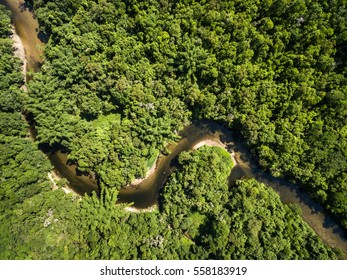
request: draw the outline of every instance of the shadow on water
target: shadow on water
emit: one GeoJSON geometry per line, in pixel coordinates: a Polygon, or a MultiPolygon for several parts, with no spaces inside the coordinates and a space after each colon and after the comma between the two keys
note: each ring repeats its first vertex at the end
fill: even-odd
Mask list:
{"type": "Polygon", "coordinates": [[[217,131],[214,126],[210,126],[206,123],[202,123],[200,124],[190,125],[180,132],[181,139],[178,143],[174,143],[167,145],[168,155],[160,155],[156,163],[156,169],[154,173],[143,181],[140,186],[135,187],[131,186],[122,189],[119,194],[119,203],[133,203],[134,207],[142,209],[147,208],[157,203],[160,190],[165,183],[168,177],[172,172],[172,168],[176,166],[178,162],[177,159],[178,155],[183,151],[191,150],[198,142],[208,139],[218,138],[217,131]]]}
{"type": "MultiPolygon", "coordinates": [[[[168,145],[169,155],[160,155],[156,163],[156,168],[155,172],[136,187],[129,186],[120,190],[118,203],[133,203],[133,206],[139,209],[144,209],[158,203],[160,189],[164,186],[168,177],[177,166],[178,162],[177,158],[181,152],[190,150],[199,142],[205,140],[223,140],[228,150],[234,152],[234,158],[237,164],[232,170],[228,178],[231,188],[235,180],[239,179],[254,178],[258,181],[267,185],[274,189],[279,195],[283,204],[296,204],[300,206],[302,213],[301,215],[311,228],[331,247],[338,248],[347,254],[347,241],[346,232],[327,214],[322,206],[314,201],[305,193],[301,191],[299,187],[283,179],[276,178],[260,169],[252,155],[245,149],[244,144],[232,138],[231,131],[226,130],[221,126],[216,123],[206,122],[200,122],[185,128],[180,134],[182,138],[178,143],[168,145]]],[[[98,191],[97,180],[89,175],[79,174],[76,165],[68,164],[67,158],[67,154],[59,151],[50,154],[49,158],[61,176],[68,179],[70,188],[82,195],[94,191],[98,191]]]]}
{"type": "Polygon", "coordinates": [[[49,39],[49,35],[48,35],[45,33],[41,31],[38,31],[38,32],[37,36],[40,41],[45,44],[47,43],[49,39]]]}
{"type": "Polygon", "coordinates": [[[274,189],[279,195],[283,204],[295,204],[300,206],[302,214],[301,215],[304,220],[322,239],[326,243],[332,247],[341,249],[346,255],[347,251],[347,235],[345,230],[333,220],[333,219],[320,204],[312,200],[307,193],[304,192],[302,188],[284,179],[275,177],[261,169],[253,155],[248,151],[243,142],[236,140],[233,143],[233,149],[235,153],[235,158],[242,171],[234,171],[240,174],[244,172],[243,176],[250,178],[254,178],[258,181],[267,185],[274,189]]]}
{"type": "MultiPolygon", "coordinates": [[[[230,184],[237,179],[248,178],[255,178],[259,181],[273,188],[280,196],[282,203],[295,203],[299,205],[302,211],[302,217],[328,245],[338,248],[347,253],[347,242],[345,232],[324,210],[319,204],[314,202],[309,196],[301,191],[299,187],[285,180],[276,178],[265,172],[261,171],[257,163],[245,146],[237,137],[233,136],[231,131],[215,122],[203,121],[187,127],[180,133],[182,139],[177,143],[168,145],[169,155],[161,155],[157,163],[157,168],[153,175],[143,181],[139,187],[130,187],[122,189],[119,196],[120,202],[133,202],[136,208],[146,208],[158,202],[158,193],[177,162],[177,155],[183,151],[191,150],[197,142],[207,139],[219,140],[225,144],[228,151],[233,151],[237,166],[233,168],[229,177],[230,184]]],[[[12,19],[17,33],[23,42],[29,70],[39,71],[42,61],[42,52],[43,42],[47,42],[48,38],[43,34],[39,32],[39,27],[30,7],[19,5],[24,1],[14,0],[0,0],[0,4],[3,4],[12,11],[12,19]]],[[[71,188],[81,195],[98,190],[97,180],[93,176],[79,173],[76,166],[67,162],[67,154],[60,151],[48,153],[49,158],[59,174],[68,180],[71,188]]]]}
{"type": "Polygon", "coordinates": [[[33,10],[33,6],[32,3],[29,2],[29,1],[25,1],[21,3],[19,3],[19,7],[21,11],[27,10],[31,12],[32,14],[33,10]]]}
{"type": "Polygon", "coordinates": [[[81,195],[90,194],[94,191],[99,195],[99,190],[96,178],[91,174],[85,174],[79,171],[78,170],[76,165],[70,164],[68,163],[67,154],[60,151],[53,151],[46,153],[59,176],[64,178],[68,180],[69,184],[69,188],[70,188],[75,192],[81,195]]]}

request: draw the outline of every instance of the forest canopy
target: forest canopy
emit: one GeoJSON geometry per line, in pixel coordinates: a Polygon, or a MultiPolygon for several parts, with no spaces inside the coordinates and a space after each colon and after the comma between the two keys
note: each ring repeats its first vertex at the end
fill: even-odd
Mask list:
{"type": "Polygon", "coordinates": [[[68,157],[79,165],[80,170],[97,172],[102,186],[121,188],[136,177],[144,175],[146,161],[174,137],[174,132],[180,129],[189,121],[200,119],[210,119],[225,123],[233,130],[239,131],[258,159],[261,166],[276,176],[289,178],[305,187],[308,192],[337,216],[347,228],[346,150],[346,47],[347,37],[346,24],[346,1],[298,0],[289,2],[284,0],[268,1],[93,1],[89,0],[80,2],[66,1],[31,1],[42,30],[51,36],[45,50],[45,65],[29,85],[29,98],[24,107],[34,114],[40,143],[64,146],[70,153],[68,157]]]}
{"type": "Polygon", "coordinates": [[[221,123],[240,136],[250,149],[262,168],[277,177],[284,177],[297,183],[338,218],[342,225],[347,229],[347,131],[346,28],[347,8],[344,0],[205,1],[69,0],[30,0],[30,4],[40,24],[41,31],[49,35],[42,70],[33,74],[26,93],[19,89],[23,84],[20,59],[13,57],[9,12],[0,4],[0,129],[0,181],[0,259],[309,259],[336,259],[335,255],[303,220],[296,206],[283,205],[273,190],[255,180],[239,180],[230,188],[227,178],[232,167],[230,155],[219,147],[205,147],[179,154],[177,169],[169,177],[160,194],[158,210],[138,214],[127,212],[124,205],[116,204],[118,191],[136,178],[143,177],[154,157],[164,150],[167,143],[178,140],[177,132],[191,122],[206,119],[221,123]],[[80,171],[95,173],[101,192],[80,198],[72,194],[65,195],[61,189],[51,190],[52,184],[47,175],[53,168],[39,147],[48,147],[53,150],[61,149],[68,152],[69,161],[75,163],[80,171]],[[35,143],[30,138],[22,112],[31,112],[37,133],[35,143]]]}

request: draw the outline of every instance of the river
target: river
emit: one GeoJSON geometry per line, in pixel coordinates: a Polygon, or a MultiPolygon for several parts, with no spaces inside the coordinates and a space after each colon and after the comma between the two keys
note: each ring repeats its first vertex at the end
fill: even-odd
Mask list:
{"type": "MultiPolygon", "coordinates": [[[[228,151],[233,152],[237,164],[233,169],[230,175],[230,185],[236,179],[247,178],[255,178],[259,181],[273,188],[280,196],[282,203],[295,203],[299,205],[302,211],[302,217],[321,238],[326,243],[334,248],[338,248],[347,254],[347,240],[344,230],[324,211],[323,207],[316,203],[297,186],[285,180],[276,178],[265,172],[261,171],[256,162],[240,140],[234,139],[230,130],[215,122],[204,121],[187,127],[180,133],[181,139],[178,143],[170,144],[167,148],[171,152],[167,155],[160,155],[156,165],[156,170],[138,186],[130,186],[121,190],[119,196],[119,202],[133,202],[135,207],[142,209],[157,203],[158,193],[175,166],[175,159],[180,152],[191,149],[199,142],[208,139],[224,143],[228,151]]],[[[15,26],[15,31],[20,37],[24,46],[26,57],[28,62],[27,69],[38,71],[42,62],[42,48],[43,44],[39,38],[37,22],[30,11],[20,8],[20,0],[0,0],[0,4],[3,4],[12,11],[12,20],[15,26]]],[[[76,192],[80,194],[89,193],[99,188],[93,176],[78,173],[76,166],[67,164],[67,155],[59,151],[50,151],[49,157],[57,172],[69,181],[69,186],[76,192]]]]}
{"type": "Polygon", "coordinates": [[[23,44],[27,60],[26,71],[38,71],[42,63],[42,49],[44,45],[40,38],[42,39],[44,36],[41,37],[39,31],[38,33],[39,27],[38,22],[30,11],[22,5],[23,1],[19,0],[0,0],[0,4],[6,6],[12,13],[12,20],[14,24],[16,33],[18,34],[23,44]]]}

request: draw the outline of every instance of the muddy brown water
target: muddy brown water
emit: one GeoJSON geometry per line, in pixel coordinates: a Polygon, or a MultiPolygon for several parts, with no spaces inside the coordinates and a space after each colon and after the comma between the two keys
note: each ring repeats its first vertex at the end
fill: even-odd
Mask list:
{"type": "MultiPolygon", "coordinates": [[[[183,151],[191,150],[198,142],[206,140],[219,141],[226,144],[226,148],[229,152],[233,151],[236,164],[232,170],[228,180],[231,188],[234,181],[238,179],[254,178],[260,182],[269,186],[275,190],[279,195],[282,203],[296,203],[301,209],[303,218],[309,225],[322,239],[326,243],[334,248],[339,248],[345,255],[347,252],[347,239],[344,231],[325,211],[323,207],[314,201],[296,185],[283,179],[274,177],[260,169],[250,153],[247,150],[242,142],[233,139],[231,131],[214,122],[205,121],[186,127],[180,134],[182,138],[179,142],[168,145],[169,155],[160,155],[156,163],[156,169],[154,173],[137,186],[124,188],[119,192],[119,202],[126,203],[133,203],[133,207],[140,209],[145,209],[157,204],[160,190],[165,184],[168,177],[175,168],[177,156],[183,151]]],[[[97,184],[91,177],[79,174],[76,170],[76,165],[67,165],[67,154],[59,152],[54,152],[50,158],[51,162],[62,176],[68,179],[71,188],[81,195],[99,190],[97,184]]]]}
{"type": "Polygon", "coordinates": [[[42,49],[44,45],[39,38],[39,26],[37,21],[33,15],[28,9],[23,7],[23,1],[19,0],[0,0],[0,4],[6,6],[12,13],[11,19],[15,26],[15,30],[21,39],[24,47],[25,53],[27,60],[27,71],[31,70],[35,72],[39,70],[42,63],[42,49]]]}
{"type": "MultiPolygon", "coordinates": [[[[232,138],[231,131],[214,122],[200,122],[202,123],[188,126],[180,133],[182,139],[177,143],[171,144],[167,147],[170,152],[170,155],[160,155],[157,164],[156,171],[136,188],[130,187],[121,190],[119,196],[119,202],[134,202],[134,207],[142,209],[149,207],[157,203],[158,193],[172,170],[176,157],[183,151],[190,150],[197,143],[206,139],[215,140],[220,140],[225,143],[229,151],[234,151],[237,165],[232,169],[229,180],[232,182],[237,179],[248,178],[255,178],[259,181],[273,188],[280,196],[282,203],[294,203],[300,206],[303,218],[326,243],[332,247],[337,248],[347,254],[347,241],[344,230],[324,211],[323,207],[316,203],[306,194],[300,190],[299,186],[293,184],[285,180],[276,178],[262,171],[245,147],[242,142],[232,138]]],[[[25,49],[26,57],[28,62],[27,67],[30,70],[38,71],[42,62],[42,52],[41,48],[43,45],[39,38],[37,21],[28,9],[22,9],[20,5],[22,1],[16,0],[0,0],[0,4],[3,4],[12,11],[12,20],[15,26],[15,30],[22,40],[25,49]]],[[[49,157],[57,172],[69,181],[69,186],[76,192],[80,194],[89,193],[98,190],[98,186],[93,176],[87,176],[79,173],[75,165],[68,164],[67,158],[67,154],[58,151],[54,152],[49,152],[49,157]]]]}
{"type": "Polygon", "coordinates": [[[193,125],[187,126],[184,130],[180,132],[181,139],[178,143],[174,143],[167,145],[168,155],[160,155],[156,163],[156,169],[154,173],[143,181],[140,186],[132,187],[131,186],[121,190],[119,194],[119,202],[133,202],[136,208],[147,208],[157,203],[159,192],[167,178],[175,167],[177,160],[177,156],[183,151],[191,150],[195,145],[201,141],[207,140],[218,141],[220,138],[220,131],[214,130],[212,126],[202,122],[200,125],[193,125]]]}

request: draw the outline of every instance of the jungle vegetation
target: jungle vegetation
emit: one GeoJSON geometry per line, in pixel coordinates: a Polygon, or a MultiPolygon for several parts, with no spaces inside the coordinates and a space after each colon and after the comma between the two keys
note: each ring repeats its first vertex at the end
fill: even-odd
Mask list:
{"type": "Polygon", "coordinates": [[[251,1],[91,1],[32,1],[42,30],[51,35],[45,51],[45,65],[29,86],[29,98],[24,107],[34,114],[40,143],[59,144],[70,150],[69,157],[84,171],[92,170],[98,174],[101,185],[119,188],[144,173],[146,162],[155,151],[161,149],[188,120],[201,118],[217,120],[240,132],[257,157],[261,166],[276,176],[290,178],[306,187],[307,191],[340,219],[347,228],[346,147],[346,54],[347,40],[346,21],[346,1],[303,0],[251,1]]]}
{"type": "Polygon", "coordinates": [[[347,229],[347,125],[346,121],[347,105],[346,60],[347,38],[346,21],[347,15],[346,2],[342,0],[192,1],[83,0],[30,0],[42,31],[50,36],[45,49],[45,60],[40,72],[33,74],[26,94],[21,89],[20,61],[12,56],[9,13],[1,6],[0,21],[1,125],[0,258],[131,259],[335,259],[335,253],[323,243],[301,218],[299,209],[292,205],[283,205],[273,190],[254,180],[241,180],[228,188],[227,178],[232,166],[231,157],[219,148],[206,147],[179,154],[179,168],[171,174],[161,192],[158,211],[132,214],[116,203],[118,189],[146,173],[149,161],[171,141],[177,140],[176,132],[192,121],[202,119],[215,120],[240,133],[263,168],[274,175],[295,181],[338,218],[342,225],[347,229]],[[79,198],[72,194],[66,195],[60,189],[52,191],[46,174],[53,168],[38,147],[43,145],[65,149],[81,171],[96,173],[102,190],[99,198],[96,194],[79,198]],[[33,114],[37,132],[36,143],[27,137],[28,126],[22,117],[21,111],[33,114]]]}

